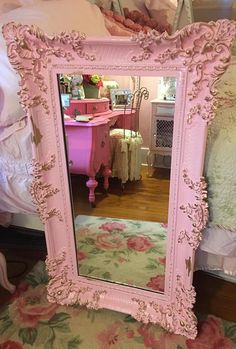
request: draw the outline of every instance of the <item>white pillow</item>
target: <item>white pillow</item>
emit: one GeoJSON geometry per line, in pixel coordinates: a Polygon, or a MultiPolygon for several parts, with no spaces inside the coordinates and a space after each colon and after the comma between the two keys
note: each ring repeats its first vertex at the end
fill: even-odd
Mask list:
{"type": "MultiPolygon", "coordinates": [[[[13,21],[17,23],[28,24],[34,24],[42,29],[49,34],[53,34],[68,31],[77,30],[84,33],[88,36],[106,36],[110,35],[105,26],[104,22],[104,18],[97,6],[91,4],[85,0],[59,0],[41,1],[37,0],[36,4],[26,7],[21,7],[0,16],[0,28],[4,24],[13,21]]],[[[0,35],[0,114],[0,126],[7,126],[12,124],[21,118],[24,113],[19,103],[19,99],[16,93],[19,91],[18,82],[18,76],[11,66],[6,53],[6,46],[1,32],[0,35]]]]}

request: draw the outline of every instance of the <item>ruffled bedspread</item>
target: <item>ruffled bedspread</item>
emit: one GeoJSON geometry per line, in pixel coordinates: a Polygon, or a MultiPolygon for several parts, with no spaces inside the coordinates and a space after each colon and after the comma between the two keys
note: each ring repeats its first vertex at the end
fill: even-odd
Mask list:
{"type": "Polygon", "coordinates": [[[236,167],[236,79],[231,77],[236,77],[236,64],[232,64],[224,76],[219,85],[220,103],[220,107],[218,108],[216,117],[208,132],[208,136],[205,163],[205,175],[208,185],[208,197],[210,218],[209,223],[210,227],[218,227],[236,232],[236,177],[235,173],[236,167]]]}
{"type": "Polygon", "coordinates": [[[220,101],[220,106],[217,111],[217,115],[209,129],[207,143],[205,163],[205,175],[208,185],[208,198],[210,218],[208,226],[203,235],[203,239],[197,252],[195,264],[195,268],[210,271],[221,272],[235,277],[236,273],[236,177],[235,173],[236,167],[236,68],[236,62],[234,59],[218,85],[220,101]]]}

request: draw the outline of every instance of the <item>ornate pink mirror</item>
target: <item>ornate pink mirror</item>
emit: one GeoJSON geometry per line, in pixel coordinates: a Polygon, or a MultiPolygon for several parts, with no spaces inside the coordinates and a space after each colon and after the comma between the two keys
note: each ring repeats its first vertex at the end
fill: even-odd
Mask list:
{"type": "Polygon", "coordinates": [[[45,228],[48,252],[47,265],[50,280],[47,288],[49,301],[65,305],[81,304],[93,309],[106,308],[130,314],[139,321],[159,324],[169,331],[192,338],[196,336],[196,319],[192,309],[196,297],[192,282],[195,252],[201,239],[201,234],[208,217],[206,184],[202,176],[207,128],[213,119],[217,101],[215,85],[229,64],[231,47],[235,34],[235,23],[227,20],[217,22],[192,24],[171,36],[166,35],[156,36],[154,32],[139,35],[131,39],[87,39],[77,32],[65,33],[50,37],[38,28],[11,23],[4,26],[3,32],[8,46],[9,60],[20,76],[20,93],[21,102],[32,125],[32,143],[34,154],[32,165],[33,178],[30,190],[45,228]],[[162,160],[162,166],[158,165],[158,155],[162,160]]]}

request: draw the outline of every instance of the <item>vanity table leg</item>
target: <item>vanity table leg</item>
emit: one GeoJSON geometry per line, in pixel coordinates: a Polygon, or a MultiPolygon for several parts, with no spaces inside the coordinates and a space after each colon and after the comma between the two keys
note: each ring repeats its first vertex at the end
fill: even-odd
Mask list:
{"type": "Polygon", "coordinates": [[[105,166],[104,169],[103,173],[104,181],[104,189],[107,191],[109,187],[109,178],[111,175],[111,171],[109,167],[107,166],[105,166]]]}
{"type": "Polygon", "coordinates": [[[0,252],[0,285],[4,287],[6,289],[11,293],[15,293],[14,292],[16,288],[14,285],[10,283],[7,277],[7,269],[5,256],[0,252]]]}
{"type": "Polygon", "coordinates": [[[94,207],[95,203],[95,194],[94,192],[98,184],[98,183],[95,179],[94,177],[89,177],[89,179],[86,183],[86,185],[89,189],[89,201],[94,207]]]}

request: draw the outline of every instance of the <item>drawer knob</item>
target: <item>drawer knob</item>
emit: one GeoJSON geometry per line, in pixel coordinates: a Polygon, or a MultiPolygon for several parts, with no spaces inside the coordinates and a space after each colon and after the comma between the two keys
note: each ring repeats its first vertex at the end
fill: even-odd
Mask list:
{"type": "Polygon", "coordinates": [[[99,108],[97,106],[93,106],[92,110],[93,108],[93,111],[95,111],[99,108]]]}
{"type": "Polygon", "coordinates": [[[101,147],[104,148],[105,144],[105,142],[103,140],[101,143],[101,147]]]}

